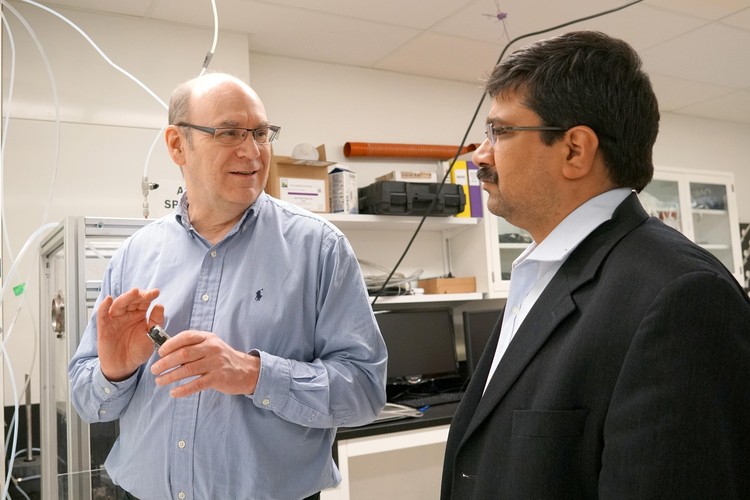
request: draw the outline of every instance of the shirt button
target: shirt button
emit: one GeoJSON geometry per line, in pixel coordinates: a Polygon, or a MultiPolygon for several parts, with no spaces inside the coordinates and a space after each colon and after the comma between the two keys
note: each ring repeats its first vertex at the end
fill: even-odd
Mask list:
{"type": "Polygon", "coordinates": [[[106,414],[106,410],[102,409],[100,411],[99,409],[99,414],[102,415],[106,414]]]}
{"type": "Polygon", "coordinates": [[[106,394],[110,394],[111,393],[111,389],[108,387],[106,387],[105,386],[104,391],[106,394]]]}
{"type": "Polygon", "coordinates": [[[210,255],[211,255],[211,257],[215,258],[217,256],[217,252],[215,251],[216,250],[212,251],[210,255]]]}
{"type": "Polygon", "coordinates": [[[204,294],[202,297],[202,299],[204,302],[209,300],[209,296],[208,294],[204,294]]]}
{"type": "Polygon", "coordinates": [[[511,311],[513,315],[517,315],[519,312],[519,308],[518,306],[514,306],[511,311]]]}
{"type": "Polygon", "coordinates": [[[180,491],[177,496],[178,496],[179,499],[182,500],[186,498],[186,494],[182,491],[180,491]]]}
{"type": "Polygon", "coordinates": [[[268,398],[264,398],[262,401],[262,403],[265,407],[266,406],[270,405],[270,400],[268,398]]]}
{"type": "Polygon", "coordinates": [[[186,444],[184,440],[180,440],[178,443],[178,447],[181,449],[185,448],[186,444]]]}

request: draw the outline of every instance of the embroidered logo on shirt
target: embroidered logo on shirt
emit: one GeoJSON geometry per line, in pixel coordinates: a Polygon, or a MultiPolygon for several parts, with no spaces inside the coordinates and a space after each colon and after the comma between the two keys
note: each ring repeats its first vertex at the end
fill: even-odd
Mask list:
{"type": "Polygon", "coordinates": [[[261,287],[261,289],[257,291],[255,297],[255,301],[260,301],[262,297],[262,293],[263,289],[261,287]]]}

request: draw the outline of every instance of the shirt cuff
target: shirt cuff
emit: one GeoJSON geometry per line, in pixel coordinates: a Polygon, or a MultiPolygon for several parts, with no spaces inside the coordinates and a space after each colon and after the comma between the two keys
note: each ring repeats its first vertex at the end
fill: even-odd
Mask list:
{"type": "Polygon", "coordinates": [[[93,376],[94,388],[96,394],[98,395],[102,402],[106,401],[128,390],[136,382],[138,370],[135,371],[133,375],[123,381],[115,382],[109,381],[103,374],[100,367],[98,370],[94,370],[93,376]]]}
{"type": "Polygon", "coordinates": [[[260,357],[260,366],[259,375],[254,394],[249,396],[254,402],[257,407],[274,411],[280,411],[286,403],[288,396],[288,390],[283,390],[289,386],[289,373],[288,366],[283,362],[282,358],[254,349],[248,353],[251,355],[260,357]]]}

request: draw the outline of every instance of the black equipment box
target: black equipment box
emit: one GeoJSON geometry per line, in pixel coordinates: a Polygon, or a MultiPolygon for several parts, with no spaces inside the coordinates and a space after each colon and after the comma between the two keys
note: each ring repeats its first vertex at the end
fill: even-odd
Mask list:
{"type": "Polygon", "coordinates": [[[463,212],[466,203],[466,199],[463,187],[457,184],[445,183],[438,194],[439,183],[425,183],[394,181],[379,181],[358,189],[359,209],[359,214],[396,215],[424,215],[437,197],[437,199],[429,213],[430,216],[451,216],[463,212]]]}

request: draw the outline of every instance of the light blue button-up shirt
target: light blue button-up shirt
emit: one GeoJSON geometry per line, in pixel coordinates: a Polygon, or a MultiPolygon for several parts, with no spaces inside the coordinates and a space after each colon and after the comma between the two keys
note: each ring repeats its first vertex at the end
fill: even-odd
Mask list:
{"type": "Polygon", "coordinates": [[[114,383],[103,378],[97,356],[96,316],[92,319],[69,366],[72,403],[86,422],[120,421],[120,434],[104,465],[115,482],[142,500],[189,499],[299,499],[337,484],[341,479],[330,454],[337,426],[361,425],[373,420],[385,403],[386,350],[369,303],[365,285],[351,246],[339,230],[320,217],[263,194],[224,239],[213,246],[192,229],[187,216],[187,197],[183,196],[178,212],[149,224],[123,243],[108,265],[96,307],[106,295],[117,296],[135,287],[162,290],[157,301],[165,306],[165,330],[174,336],[187,329],[213,332],[238,351],[258,353],[262,361],[255,395],[231,396],[210,389],[186,398],[170,398],[170,386],[158,387],[150,370],[157,353],[128,380],[114,383]]]}

